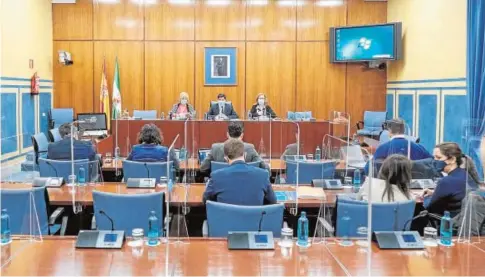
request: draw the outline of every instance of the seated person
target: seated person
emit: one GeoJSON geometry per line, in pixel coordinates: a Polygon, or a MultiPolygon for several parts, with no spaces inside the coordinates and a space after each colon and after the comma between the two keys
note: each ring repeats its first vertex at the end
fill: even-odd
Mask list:
{"type": "Polygon", "coordinates": [[[369,199],[369,185],[370,179],[372,179],[372,192],[371,197],[372,203],[393,202],[404,202],[413,199],[409,189],[410,183],[412,178],[411,173],[411,167],[412,169],[411,161],[402,155],[395,154],[390,156],[386,159],[381,167],[377,178],[365,178],[366,180],[360,189],[356,199],[368,201],[369,199]]]}
{"type": "Polygon", "coordinates": [[[251,118],[256,119],[262,117],[275,118],[277,117],[275,113],[269,105],[268,105],[266,96],[262,93],[259,93],[256,99],[256,102],[252,107],[249,114],[251,118]]]}
{"type": "Polygon", "coordinates": [[[204,204],[208,200],[237,205],[256,206],[266,204],[276,204],[276,198],[269,179],[269,173],[265,170],[248,165],[244,162],[245,147],[242,141],[236,138],[232,138],[223,143],[223,148],[224,154],[230,165],[229,167],[212,172],[203,197],[204,204]]]}
{"type": "Polygon", "coordinates": [[[213,119],[238,119],[238,116],[233,107],[232,104],[226,102],[226,96],[222,93],[221,92],[218,96],[218,101],[216,104],[212,104],[207,114],[208,118],[213,119]]]}
{"type": "MultiPolygon", "coordinates": [[[[62,139],[59,141],[48,144],[47,158],[54,160],[71,160],[71,123],[64,123],[59,128],[59,133],[62,139]]],[[[78,128],[74,127],[74,133],[75,135],[73,140],[74,154],[74,160],[89,159],[90,161],[99,160],[99,158],[96,154],[95,150],[91,141],[83,141],[76,139],[77,129],[78,128]]]]}
{"type": "MultiPolygon", "coordinates": [[[[206,173],[210,172],[211,166],[211,161],[222,162],[226,162],[224,152],[224,143],[216,143],[212,145],[210,152],[201,164],[200,169],[201,173],[206,173]]],[[[260,168],[267,169],[269,168],[263,160],[262,160],[252,144],[247,143],[243,143],[244,147],[245,156],[244,157],[246,162],[253,162],[260,161],[260,168]]],[[[228,127],[227,138],[230,139],[237,139],[242,141],[244,134],[244,128],[242,122],[230,122],[228,127]]]]}
{"type": "MultiPolygon", "coordinates": [[[[163,142],[163,137],[159,128],[155,125],[151,123],[152,124],[145,124],[142,128],[138,135],[138,145],[134,145],[131,152],[127,158],[127,160],[143,162],[166,162],[168,159],[168,148],[161,145],[163,142]]],[[[173,161],[174,168],[177,170],[179,169],[179,162],[177,158],[174,150],[172,149],[170,153],[170,161],[173,161]]]]}
{"type": "MultiPolygon", "coordinates": [[[[408,147],[410,151],[410,160],[419,160],[428,158],[432,157],[430,153],[421,145],[414,142],[410,141],[405,137],[404,133],[405,125],[403,119],[394,119],[387,122],[387,126],[391,140],[387,142],[378,146],[373,156],[373,160],[377,161],[377,162],[385,160],[389,156],[393,154],[400,154],[408,157],[408,147]]],[[[368,175],[368,169],[370,160],[366,165],[364,170],[366,175],[368,175]]]]}
{"type": "Polygon", "coordinates": [[[171,120],[172,119],[186,119],[187,117],[191,118],[195,118],[195,114],[196,114],[195,110],[192,105],[189,104],[189,97],[187,93],[185,92],[181,92],[179,98],[180,96],[180,100],[179,103],[174,104],[169,114],[171,120]]]}
{"type": "Polygon", "coordinates": [[[475,166],[472,160],[466,157],[462,152],[458,144],[449,142],[437,145],[433,151],[435,162],[435,169],[439,172],[443,172],[447,174],[437,182],[435,190],[425,189],[423,194],[424,200],[423,204],[425,209],[432,213],[443,215],[445,211],[449,211],[452,218],[460,212],[463,198],[466,196],[467,188],[467,184],[469,189],[476,189],[478,186],[474,179],[478,177],[475,166]],[[465,162],[467,169],[460,168],[465,162]]]}

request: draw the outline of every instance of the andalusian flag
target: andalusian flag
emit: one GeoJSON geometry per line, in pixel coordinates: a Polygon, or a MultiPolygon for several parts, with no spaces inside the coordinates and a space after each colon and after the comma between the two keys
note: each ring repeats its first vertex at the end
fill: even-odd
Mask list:
{"type": "Polygon", "coordinates": [[[118,61],[116,57],[115,69],[113,85],[113,91],[112,102],[113,106],[112,111],[112,118],[115,119],[120,118],[121,114],[121,96],[120,85],[119,70],[118,61]]]}
{"type": "Polygon", "coordinates": [[[109,118],[110,106],[109,93],[107,84],[106,71],[106,66],[104,58],[103,60],[103,65],[101,81],[100,94],[100,112],[106,114],[107,121],[107,125],[108,131],[110,128],[110,122],[109,118]]]}

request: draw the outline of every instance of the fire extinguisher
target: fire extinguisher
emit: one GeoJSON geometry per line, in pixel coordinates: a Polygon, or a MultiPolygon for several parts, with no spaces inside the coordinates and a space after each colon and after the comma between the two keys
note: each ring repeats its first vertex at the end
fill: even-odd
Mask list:
{"type": "Polygon", "coordinates": [[[35,72],[31,79],[31,94],[35,95],[39,94],[40,84],[40,78],[37,73],[38,72],[35,72]]]}

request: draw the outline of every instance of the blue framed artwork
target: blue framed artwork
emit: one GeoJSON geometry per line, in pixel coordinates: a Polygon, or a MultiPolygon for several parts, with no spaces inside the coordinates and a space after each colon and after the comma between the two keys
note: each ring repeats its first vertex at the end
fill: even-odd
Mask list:
{"type": "Polygon", "coordinates": [[[233,86],[237,85],[237,71],[236,73],[237,63],[236,59],[237,53],[237,49],[234,47],[228,47],[224,48],[216,47],[206,47],[205,50],[205,74],[204,74],[206,86],[233,86]]]}

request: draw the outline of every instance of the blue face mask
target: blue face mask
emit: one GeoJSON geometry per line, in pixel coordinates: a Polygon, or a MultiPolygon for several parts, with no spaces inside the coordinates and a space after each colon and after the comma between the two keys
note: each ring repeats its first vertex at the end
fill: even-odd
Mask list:
{"type": "Polygon", "coordinates": [[[434,160],[433,162],[433,166],[437,172],[443,172],[445,167],[447,166],[446,162],[444,161],[438,160],[434,160]]]}

